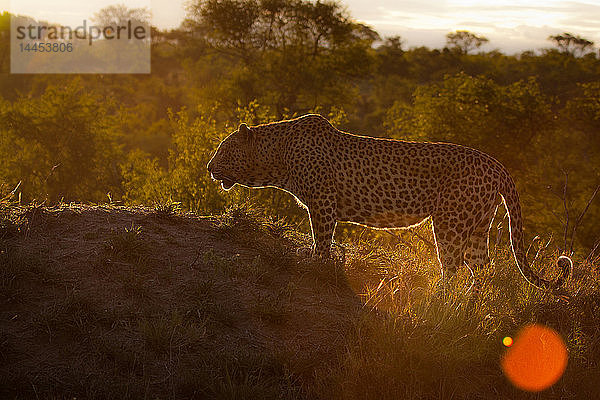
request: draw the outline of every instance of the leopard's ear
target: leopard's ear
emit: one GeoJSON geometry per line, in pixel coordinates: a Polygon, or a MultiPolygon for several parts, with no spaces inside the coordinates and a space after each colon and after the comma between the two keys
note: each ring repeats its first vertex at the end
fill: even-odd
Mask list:
{"type": "Polygon", "coordinates": [[[241,135],[248,136],[251,134],[250,129],[245,123],[241,123],[239,126],[238,131],[241,135]]]}
{"type": "Polygon", "coordinates": [[[253,143],[253,139],[254,135],[252,134],[252,130],[245,123],[241,123],[239,126],[238,131],[243,141],[252,145],[253,143]]]}

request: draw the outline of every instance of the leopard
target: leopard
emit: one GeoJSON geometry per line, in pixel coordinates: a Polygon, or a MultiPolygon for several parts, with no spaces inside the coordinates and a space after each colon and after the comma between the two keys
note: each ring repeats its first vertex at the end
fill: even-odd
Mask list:
{"type": "Polygon", "coordinates": [[[497,206],[502,204],[507,211],[510,248],[518,270],[528,283],[547,292],[559,292],[572,272],[573,265],[569,256],[558,256],[559,277],[552,280],[541,277],[532,269],[526,257],[521,206],[515,183],[506,168],[492,156],[470,147],[452,143],[408,141],[356,135],[336,129],[323,115],[307,114],[296,118],[252,126],[242,122],[237,129],[221,141],[206,167],[212,179],[219,182],[225,191],[237,184],[251,188],[274,187],[290,193],[308,212],[313,245],[311,250],[314,257],[330,258],[334,232],[339,221],[380,229],[404,229],[416,226],[427,219],[431,220],[437,258],[443,273],[453,276],[459,267],[466,265],[474,272],[490,264],[490,230],[497,206]]]}

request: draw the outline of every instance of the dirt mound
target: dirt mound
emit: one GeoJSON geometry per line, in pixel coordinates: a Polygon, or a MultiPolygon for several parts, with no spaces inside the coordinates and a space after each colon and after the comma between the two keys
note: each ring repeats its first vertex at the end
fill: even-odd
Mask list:
{"type": "Polygon", "coordinates": [[[557,383],[543,392],[544,398],[599,398],[597,379],[600,373],[600,269],[596,264],[578,263],[567,288],[573,295],[569,303],[529,286],[516,270],[509,246],[495,250],[495,265],[478,272],[480,287],[473,292],[471,275],[465,267],[443,288],[436,257],[422,239],[409,231],[392,242],[396,235],[372,236],[366,230],[344,248],[346,262],[315,262],[302,257],[311,240],[284,224],[258,216],[248,208],[233,209],[218,217],[200,217],[180,212],[173,204],[152,209],[113,206],[62,205],[54,208],[9,205],[0,201],[0,398],[307,399],[499,399],[528,397],[505,378],[499,365],[505,351],[504,337],[519,337],[520,329],[535,323],[551,328],[563,338],[569,355],[567,370],[557,383]]]}
{"type": "Polygon", "coordinates": [[[65,205],[53,208],[27,207],[11,214],[16,223],[2,225],[0,268],[0,398],[22,397],[151,398],[230,398],[305,397],[305,388],[317,368],[324,367],[343,347],[344,337],[359,316],[361,304],[336,265],[300,261],[295,253],[308,239],[274,221],[261,221],[237,209],[219,217],[200,217],[170,208],[155,209],[108,206],[65,205]]]}

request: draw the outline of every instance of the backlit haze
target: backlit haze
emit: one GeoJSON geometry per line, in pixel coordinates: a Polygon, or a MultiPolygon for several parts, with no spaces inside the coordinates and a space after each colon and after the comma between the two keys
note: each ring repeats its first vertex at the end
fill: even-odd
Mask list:
{"type": "MultiPolygon", "coordinates": [[[[347,0],[342,2],[354,18],[375,28],[383,37],[399,35],[403,38],[407,47],[424,46],[439,48],[444,46],[446,33],[457,30],[468,30],[476,34],[485,36],[491,41],[482,49],[487,50],[499,49],[509,54],[526,50],[533,50],[552,46],[547,39],[548,35],[569,32],[600,44],[600,2],[596,0],[565,1],[561,0],[432,0],[425,2],[418,0],[347,0]]],[[[0,0],[0,10],[8,10],[14,13],[29,15],[35,18],[63,24],[74,25],[81,23],[81,15],[92,15],[98,10],[111,4],[122,3],[131,8],[146,6],[152,10],[153,24],[163,29],[178,27],[185,15],[185,3],[189,0],[130,0],[126,1],[104,0],[11,0],[0,0]]]]}

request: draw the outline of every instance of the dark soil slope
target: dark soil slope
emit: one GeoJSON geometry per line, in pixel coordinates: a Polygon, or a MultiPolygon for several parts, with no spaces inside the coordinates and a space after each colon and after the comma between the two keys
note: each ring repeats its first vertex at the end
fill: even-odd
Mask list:
{"type": "MultiPolygon", "coordinates": [[[[364,400],[411,399],[600,399],[600,268],[597,262],[576,262],[574,275],[566,287],[572,298],[567,302],[533,288],[522,279],[505,244],[493,248],[494,265],[479,271],[477,291],[465,267],[442,290],[440,270],[425,227],[395,236],[366,230],[353,232],[354,243],[345,246],[345,262],[317,262],[305,256],[310,239],[285,225],[259,216],[247,208],[232,209],[220,217],[203,217],[179,212],[174,206],[142,207],[63,205],[52,208],[12,204],[0,201],[0,399],[26,398],[149,399],[341,399],[364,400]],[[509,383],[499,364],[506,351],[504,336],[518,337],[520,330],[534,322],[553,329],[563,338],[569,361],[562,378],[539,394],[526,393],[509,383]]],[[[556,255],[551,254],[534,265],[551,279],[556,255]]]]}
{"type": "Polygon", "coordinates": [[[334,265],[299,263],[295,251],[305,238],[278,224],[257,220],[242,212],[234,211],[217,218],[203,218],[162,209],[70,205],[53,208],[29,208],[17,216],[21,221],[3,229],[0,281],[0,397],[73,396],[79,397],[142,398],[235,397],[239,398],[304,397],[303,387],[311,380],[314,369],[325,364],[340,350],[346,332],[358,315],[360,303],[334,265]]]}

